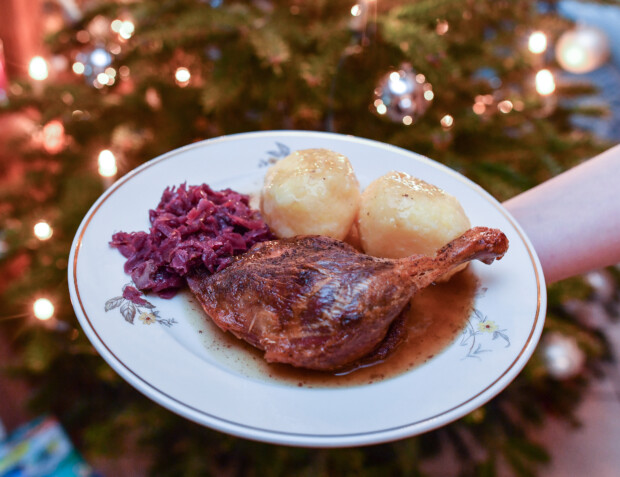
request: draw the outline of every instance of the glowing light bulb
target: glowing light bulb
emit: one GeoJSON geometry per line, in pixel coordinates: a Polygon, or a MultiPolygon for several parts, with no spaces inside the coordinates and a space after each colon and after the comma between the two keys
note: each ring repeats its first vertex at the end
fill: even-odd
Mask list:
{"type": "Polygon", "coordinates": [[[355,17],[357,17],[361,15],[362,14],[362,10],[361,5],[357,4],[351,8],[351,15],[355,17]]]}
{"type": "Polygon", "coordinates": [[[85,66],[83,63],[79,62],[75,62],[72,66],[72,69],[74,73],[79,75],[84,74],[85,70],[85,66]]]}
{"type": "Polygon", "coordinates": [[[402,95],[406,93],[410,89],[409,85],[405,79],[401,77],[400,72],[392,72],[389,76],[388,88],[393,94],[398,95],[402,95]]]}
{"type": "Polygon", "coordinates": [[[453,126],[454,122],[454,118],[450,115],[448,114],[443,117],[440,121],[441,126],[445,129],[449,129],[453,126]]]}
{"type": "Polygon", "coordinates": [[[56,154],[63,150],[66,140],[64,126],[60,120],[55,119],[49,122],[43,127],[42,132],[43,146],[46,151],[51,154],[56,154]]]}
{"type": "Polygon", "coordinates": [[[413,118],[409,115],[407,115],[403,117],[402,121],[404,125],[411,125],[413,122],[413,118]]]}
{"type": "Polygon", "coordinates": [[[98,157],[98,170],[99,174],[103,177],[112,177],[116,175],[117,171],[116,159],[113,153],[109,150],[102,150],[98,157]]]}
{"type": "Polygon", "coordinates": [[[484,113],[486,109],[485,103],[478,101],[476,102],[475,102],[472,108],[475,114],[480,115],[484,113]]]}
{"type": "Polygon", "coordinates": [[[119,19],[116,19],[112,21],[110,26],[111,30],[115,32],[115,33],[119,33],[121,28],[123,24],[123,21],[119,19]]]}
{"type": "Polygon", "coordinates": [[[499,111],[505,114],[506,114],[512,111],[513,107],[513,103],[511,101],[507,100],[502,100],[504,101],[499,102],[497,107],[499,111]]]}
{"type": "Polygon", "coordinates": [[[48,320],[52,318],[54,314],[54,306],[50,300],[46,298],[38,298],[33,305],[33,311],[36,318],[40,320],[44,321],[48,320]]]}
{"type": "Polygon", "coordinates": [[[447,21],[443,20],[444,21],[439,21],[436,26],[436,33],[441,36],[447,33],[449,29],[449,24],[447,21]]]}
{"type": "Polygon", "coordinates": [[[120,27],[118,33],[121,38],[126,40],[132,37],[135,30],[135,25],[130,21],[124,21],[120,27]]]}
{"type": "Polygon", "coordinates": [[[42,241],[47,240],[52,237],[53,233],[52,227],[45,221],[40,221],[34,225],[33,230],[34,234],[38,239],[42,241]]]}
{"type": "Polygon", "coordinates": [[[47,62],[40,56],[35,56],[30,60],[28,72],[30,77],[35,80],[40,81],[47,79],[49,74],[47,62]]]}
{"type": "Polygon", "coordinates": [[[105,68],[111,64],[112,60],[112,56],[108,51],[100,47],[93,50],[90,54],[89,58],[92,65],[98,68],[105,68]]]}
{"type": "Polygon", "coordinates": [[[434,98],[434,94],[433,91],[429,90],[428,90],[423,93],[424,98],[428,101],[430,101],[434,98]]]}
{"type": "Polygon", "coordinates": [[[109,80],[109,76],[105,73],[99,73],[96,78],[99,83],[103,85],[105,85],[107,84],[109,80]]]}
{"type": "Polygon", "coordinates": [[[536,74],[535,81],[536,89],[539,94],[545,96],[550,94],[554,92],[556,87],[555,82],[553,75],[550,70],[546,69],[542,69],[536,74]]]}
{"type": "Polygon", "coordinates": [[[530,52],[537,54],[543,53],[547,47],[547,37],[543,32],[539,31],[534,31],[530,36],[528,42],[528,48],[530,52]]]}
{"type": "Polygon", "coordinates": [[[175,79],[178,85],[181,86],[186,86],[189,82],[191,78],[191,74],[187,68],[183,67],[180,67],[176,69],[175,74],[175,79]]]}

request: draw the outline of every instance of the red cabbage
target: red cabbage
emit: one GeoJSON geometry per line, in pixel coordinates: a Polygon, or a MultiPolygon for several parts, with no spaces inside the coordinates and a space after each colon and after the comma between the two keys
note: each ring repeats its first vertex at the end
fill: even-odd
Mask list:
{"type": "Polygon", "coordinates": [[[156,209],[149,210],[150,232],[118,232],[113,235],[110,245],[118,250],[127,259],[124,266],[125,272],[130,275],[137,288],[144,292],[152,291],[165,298],[170,298],[185,285],[185,276],[200,267],[214,273],[228,266],[236,256],[248,250],[256,243],[275,238],[256,210],[249,208],[249,196],[227,189],[214,192],[208,185],[188,186],[184,183],[178,187],[166,188],[156,209]]]}

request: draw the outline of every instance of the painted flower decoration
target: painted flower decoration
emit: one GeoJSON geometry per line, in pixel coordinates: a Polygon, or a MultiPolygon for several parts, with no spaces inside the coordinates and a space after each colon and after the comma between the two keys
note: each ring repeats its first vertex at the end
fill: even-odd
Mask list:
{"type": "Polygon", "coordinates": [[[142,312],[139,317],[140,320],[145,324],[149,325],[157,322],[157,320],[156,316],[152,313],[142,312]]]}
{"type": "Polygon", "coordinates": [[[167,327],[170,327],[178,322],[173,318],[165,319],[160,316],[159,312],[154,305],[145,299],[142,294],[131,282],[123,286],[123,290],[121,295],[109,299],[105,302],[104,309],[106,313],[114,309],[118,309],[126,322],[133,325],[136,317],[143,323],[149,325],[153,323],[157,323],[167,327]]]}
{"type": "Polygon", "coordinates": [[[473,314],[470,318],[461,336],[460,345],[467,348],[467,353],[463,359],[469,358],[482,359],[481,356],[492,351],[494,347],[491,343],[499,338],[503,343],[506,348],[510,347],[510,340],[506,329],[500,329],[500,327],[495,321],[488,319],[488,317],[478,309],[474,309],[473,314]]]}
{"type": "Polygon", "coordinates": [[[478,331],[486,333],[492,333],[498,330],[498,326],[495,322],[490,320],[486,320],[478,323],[478,331]]]}

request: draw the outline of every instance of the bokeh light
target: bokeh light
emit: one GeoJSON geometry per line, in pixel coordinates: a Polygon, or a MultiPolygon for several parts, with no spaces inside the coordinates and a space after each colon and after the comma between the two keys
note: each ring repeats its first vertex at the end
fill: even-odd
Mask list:
{"type": "Polygon", "coordinates": [[[53,317],[55,309],[53,303],[49,299],[45,298],[39,298],[34,301],[33,307],[33,312],[35,317],[40,320],[45,321],[50,319],[53,317]]]}
{"type": "Polygon", "coordinates": [[[31,60],[29,64],[28,75],[33,79],[38,81],[42,81],[48,78],[49,74],[48,67],[47,63],[43,57],[39,56],[34,56],[31,60]]]}
{"type": "Polygon", "coordinates": [[[112,177],[116,175],[118,170],[117,168],[116,159],[113,153],[109,150],[102,150],[98,157],[98,170],[99,174],[103,177],[112,177]]]}

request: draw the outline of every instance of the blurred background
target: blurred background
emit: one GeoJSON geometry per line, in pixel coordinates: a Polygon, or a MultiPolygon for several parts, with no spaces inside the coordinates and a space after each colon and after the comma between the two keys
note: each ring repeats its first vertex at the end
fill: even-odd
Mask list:
{"type": "Polygon", "coordinates": [[[0,389],[0,475],[375,475],[450,476],[617,475],[620,434],[620,376],[615,358],[620,347],[620,267],[611,267],[550,285],[545,331],[536,353],[520,376],[494,400],[457,422],[424,435],[383,445],[337,450],[297,449],[246,441],[200,427],[157,406],[124,382],[98,355],[80,329],[69,301],[67,286],[68,253],[79,222],[96,199],[117,178],[158,155],[196,141],[238,132],[279,129],[322,130],[379,140],[423,154],[466,175],[503,202],[620,142],[620,6],[612,1],[452,0],[251,0],[0,0],[0,389]],[[30,467],[44,469],[28,474],[22,462],[28,458],[30,467]]]}

